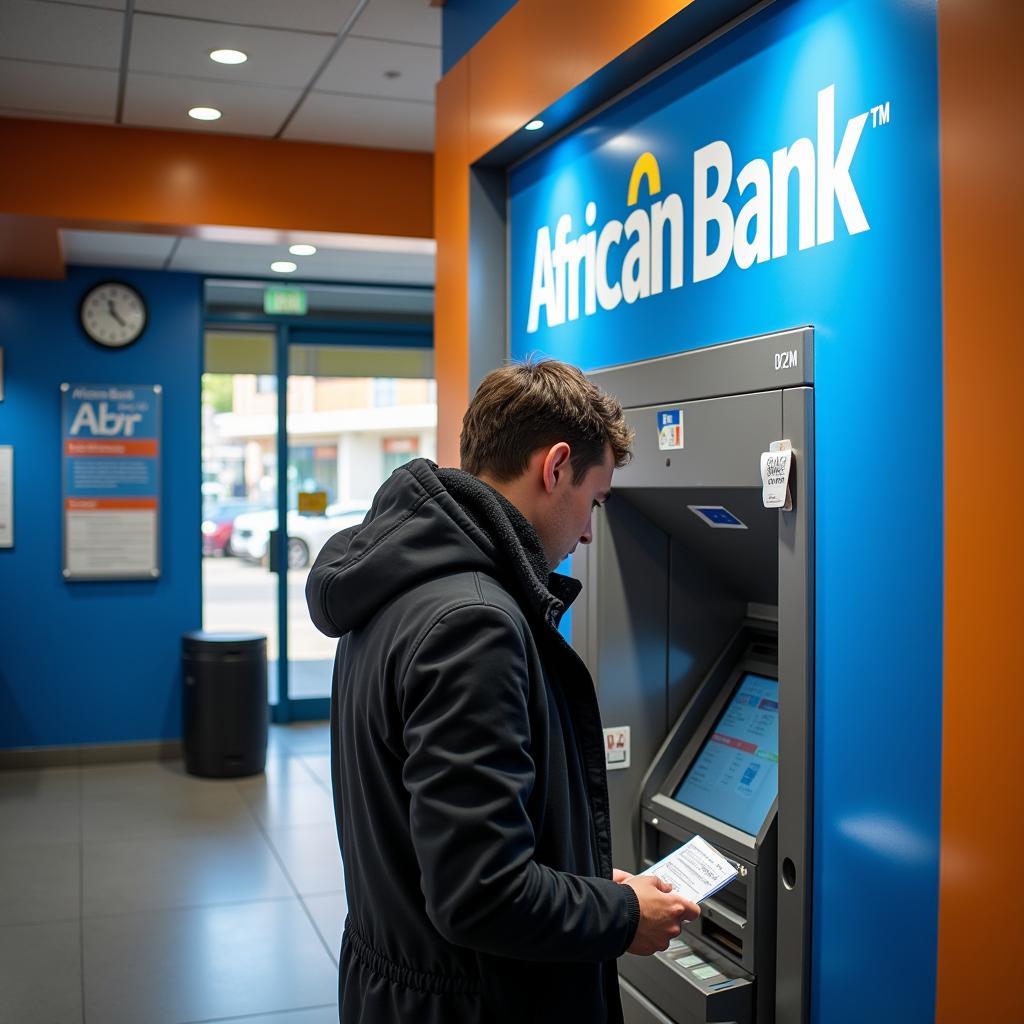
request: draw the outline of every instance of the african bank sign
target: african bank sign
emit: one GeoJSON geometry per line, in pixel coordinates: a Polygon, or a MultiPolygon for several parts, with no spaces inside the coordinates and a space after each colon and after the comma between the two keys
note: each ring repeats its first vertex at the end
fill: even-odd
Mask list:
{"type": "Polygon", "coordinates": [[[788,256],[793,230],[797,248],[801,250],[832,242],[836,231],[836,208],[845,231],[854,236],[871,229],[857,190],[854,161],[866,124],[876,127],[889,123],[889,103],[879,105],[848,119],[836,149],[836,86],[830,85],[817,92],[816,139],[802,137],[762,158],[751,159],[734,175],[733,149],[723,140],[712,141],[693,152],[692,200],[688,211],[681,192],[668,190],[672,181],[651,151],[637,157],[626,185],[626,217],[602,219],[596,201],[585,203],[582,231],[567,212],[536,230],[526,333],[534,333],[542,323],[550,328],[659,294],[716,277],[733,261],[741,269],[788,256]],[[795,210],[791,203],[791,178],[796,175],[795,210]]]}

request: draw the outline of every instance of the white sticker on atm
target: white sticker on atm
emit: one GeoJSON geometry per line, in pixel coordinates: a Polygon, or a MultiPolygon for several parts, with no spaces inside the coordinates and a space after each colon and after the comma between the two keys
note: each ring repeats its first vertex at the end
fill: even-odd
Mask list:
{"type": "Polygon", "coordinates": [[[663,451],[680,450],[684,448],[684,422],[683,409],[671,409],[669,410],[659,410],[657,414],[658,420],[658,436],[659,450],[663,451]]]}
{"type": "Polygon", "coordinates": [[[793,454],[791,442],[787,440],[771,442],[769,451],[760,455],[760,468],[763,487],[763,504],[765,508],[780,508],[784,511],[791,511],[793,506],[789,485],[793,454]]]}
{"type": "Polygon", "coordinates": [[[608,771],[629,768],[631,759],[630,752],[630,726],[604,728],[606,761],[606,766],[608,771]]]}

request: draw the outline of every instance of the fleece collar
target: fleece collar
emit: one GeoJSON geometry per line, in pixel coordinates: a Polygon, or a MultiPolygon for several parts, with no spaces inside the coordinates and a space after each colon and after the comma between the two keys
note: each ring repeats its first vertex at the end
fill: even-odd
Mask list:
{"type": "Polygon", "coordinates": [[[498,491],[471,474],[455,469],[438,469],[435,476],[473,521],[493,541],[495,560],[511,569],[519,590],[525,598],[529,608],[552,627],[556,629],[563,614],[578,595],[582,586],[576,579],[548,571],[547,561],[540,539],[534,528],[516,506],[498,491]]]}

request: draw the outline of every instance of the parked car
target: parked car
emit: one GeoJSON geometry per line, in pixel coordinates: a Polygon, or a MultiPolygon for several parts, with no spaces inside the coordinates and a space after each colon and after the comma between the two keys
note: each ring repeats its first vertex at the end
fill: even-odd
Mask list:
{"type": "Polygon", "coordinates": [[[202,538],[202,552],[204,556],[222,556],[230,554],[230,540],[235,519],[240,515],[256,512],[265,507],[243,500],[207,503],[204,507],[201,530],[202,538]]]}
{"type": "MultiPolygon", "coordinates": [[[[310,565],[330,537],[341,530],[362,522],[366,514],[366,508],[352,509],[335,504],[328,507],[323,515],[305,515],[293,510],[289,511],[287,519],[288,539],[287,554],[288,568],[295,569],[310,565]]],[[[277,529],[278,517],[276,509],[240,514],[234,523],[230,541],[231,553],[254,562],[261,562],[268,557],[270,532],[277,529]]]]}

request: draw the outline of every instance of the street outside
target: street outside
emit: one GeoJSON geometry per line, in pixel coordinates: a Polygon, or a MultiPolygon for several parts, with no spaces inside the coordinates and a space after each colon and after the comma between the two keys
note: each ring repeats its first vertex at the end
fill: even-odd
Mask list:
{"type": "MultiPolygon", "coordinates": [[[[203,628],[208,631],[253,632],[266,635],[272,704],[276,699],[276,665],[278,657],[277,577],[264,566],[233,557],[217,558],[205,557],[203,561],[203,628]]],[[[293,698],[330,696],[333,663],[337,641],[320,634],[311,623],[306,607],[304,589],[309,567],[288,571],[289,694],[293,698]]]]}

